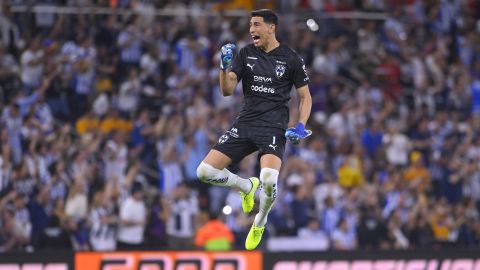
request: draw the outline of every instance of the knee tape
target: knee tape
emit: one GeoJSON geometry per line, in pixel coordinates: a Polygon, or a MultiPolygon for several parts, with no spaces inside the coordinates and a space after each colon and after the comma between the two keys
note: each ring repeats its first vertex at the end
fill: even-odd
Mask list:
{"type": "Polygon", "coordinates": [[[275,199],[277,190],[277,181],[279,173],[279,171],[271,168],[262,168],[260,174],[260,179],[262,183],[262,188],[263,188],[266,195],[275,199]]]}

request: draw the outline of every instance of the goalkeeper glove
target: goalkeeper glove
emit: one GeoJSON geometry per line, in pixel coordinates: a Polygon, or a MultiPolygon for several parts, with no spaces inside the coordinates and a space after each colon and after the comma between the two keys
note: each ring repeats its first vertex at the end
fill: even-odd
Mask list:
{"type": "Polygon", "coordinates": [[[231,64],[232,64],[234,51],[236,48],[237,47],[233,44],[229,43],[227,44],[226,44],[221,47],[221,51],[220,68],[223,70],[230,68],[231,64]]]}
{"type": "Polygon", "coordinates": [[[300,141],[300,140],[305,138],[311,135],[312,133],[312,131],[310,130],[306,130],[304,125],[302,123],[298,123],[295,128],[288,128],[284,136],[294,144],[298,144],[300,141]]]}

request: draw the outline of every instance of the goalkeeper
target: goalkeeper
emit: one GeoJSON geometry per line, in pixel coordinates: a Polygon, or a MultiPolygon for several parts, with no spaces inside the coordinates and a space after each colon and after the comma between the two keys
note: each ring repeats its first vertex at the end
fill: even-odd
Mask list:
{"type": "Polygon", "coordinates": [[[254,43],[245,46],[234,58],[235,44],[226,44],[221,48],[220,73],[219,78],[221,91],[224,96],[232,95],[237,84],[241,79],[244,96],[244,106],[230,129],[221,136],[216,144],[197,168],[197,175],[200,181],[215,185],[232,187],[240,190],[243,212],[250,213],[254,206],[254,195],[261,182],[262,186],[259,196],[260,206],[245,243],[246,250],[254,250],[261,241],[268,215],[276,197],[277,189],[277,181],[287,139],[296,145],[302,139],[310,135],[311,131],[304,128],[309,117],[311,109],[311,98],[308,86],[309,79],[307,75],[303,61],[293,50],[276,40],[275,34],[278,22],[278,17],[273,11],[264,9],[251,12],[250,33],[254,43]],[[244,179],[228,171],[226,167],[233,163],[239,163],[244,157],[256,151],[259,152],[261,170],[259,179],[255,177],[244,179]],[[287,129],[289,118],[288,103],[292,86],[295,86],[300,99],[298,124],[294,127],[287,129]]]}

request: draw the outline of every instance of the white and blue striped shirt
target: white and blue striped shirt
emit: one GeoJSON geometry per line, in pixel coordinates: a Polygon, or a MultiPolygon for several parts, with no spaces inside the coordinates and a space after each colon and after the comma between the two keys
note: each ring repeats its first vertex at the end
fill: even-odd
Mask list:
{"type": "Polygon", "coordinates": [[[122,62],[133,63],[139,63],[142,55],[142,40],[138,37],[131,37],[131,34],[126,31],[122,31],[119,36],[117,42],[119,46],[121,46],[125,44],[132,38],[132,39],[129,45],[121,49],[121,55],[120,53],[121,60],[122,62]]]}

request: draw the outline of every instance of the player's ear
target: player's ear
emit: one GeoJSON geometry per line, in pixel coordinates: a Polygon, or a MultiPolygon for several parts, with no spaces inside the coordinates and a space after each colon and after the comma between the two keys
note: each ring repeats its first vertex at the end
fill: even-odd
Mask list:
{"type": "Polygon", "coordinates": [[[269,33],[273,34],[274,32],[275,34],[276,26],[275,24],[274,24],[270,24],[269,27],[269,33]]]}

